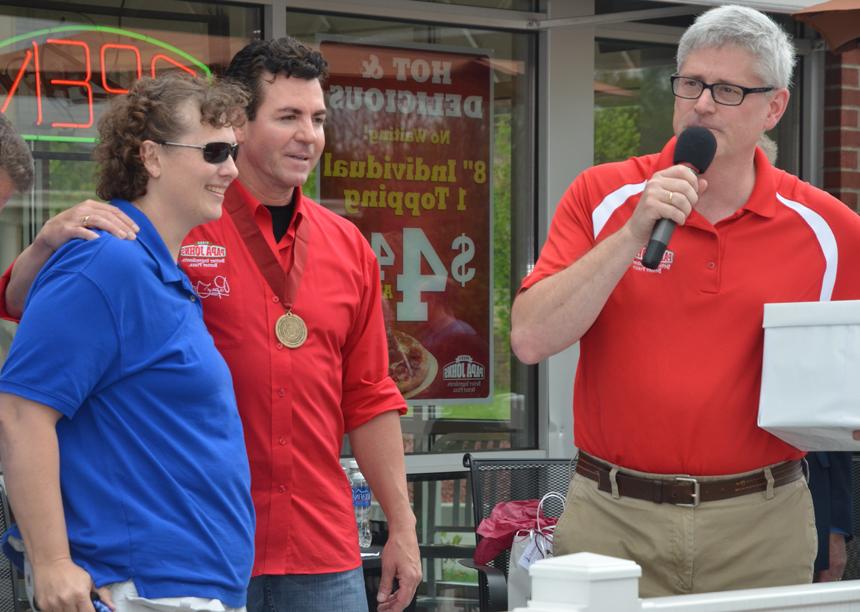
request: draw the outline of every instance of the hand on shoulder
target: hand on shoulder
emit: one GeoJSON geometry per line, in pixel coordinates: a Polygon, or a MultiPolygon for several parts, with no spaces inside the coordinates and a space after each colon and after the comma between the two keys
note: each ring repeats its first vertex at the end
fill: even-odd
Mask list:
{"type": "Polygon", "coordinates": [[[95,239],[99,236],[93,229],[103,230],[121,239],[135,240],[139,228],[130,217],[113,205],[93,200],[86,200],[54,216],[46,222],[34,240],[34,247],[53,252],[69,241],[76,238],[87,240],[95,239]]]}

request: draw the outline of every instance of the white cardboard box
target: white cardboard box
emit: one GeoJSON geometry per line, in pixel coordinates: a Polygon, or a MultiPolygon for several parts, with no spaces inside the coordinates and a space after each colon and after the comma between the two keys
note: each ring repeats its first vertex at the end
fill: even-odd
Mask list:
{"type": "Polygon", "coordinates": [[[769,304],[764,305],[764,348],[762,381],[758,420],[759,426],[792,445],[803,450],[841,451],[860,450],[860,441],[853,440],[852,432],[860,429],[860,300],[769,304]]]}

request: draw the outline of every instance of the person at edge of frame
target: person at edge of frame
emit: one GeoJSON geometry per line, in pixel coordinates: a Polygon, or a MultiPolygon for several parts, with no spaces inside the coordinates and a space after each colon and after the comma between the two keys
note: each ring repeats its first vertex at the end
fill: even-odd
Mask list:
{"type": "Polygon", "coordinates": [[[107,606],[119,612],[136,612],[153,609],[244,610],[253,559],[254,513],[243,433],[230,373],[203,321],[203,313],[190,282],[176,265],[181,241],[192,227],[221,217],[224,193],[238,173],[232,158],[237,146],[232,126],[243,120],[247,93],[235,84],[186,76],[138,80],[126,95],[115,98],[99,122],[98,192],[142,228],[134,242],[102,233],[97,240],[70,240],[41,267],[27,298],[27,306],[0,375],[0,459],[17,524],[7,532],[3,550],[12,559],[21,552],[32,608],[51,612],[107,606]]]}
{"type": "MultiPolygon", "coordinates": [[[[246,124],[237,129],[239,177],[227,191],[223,218],[195,229],[184,239],[179,262],[202,299],[205,321],[232,372],[252,471],[252,490],[258,521],[255,544],[256,556],[248,597],[248,611],[279,610],[364,610],[367,605],[350,488],[338,461],[345,432],[355,456],[388,521],[388,538],[383,550],[377,604],[381,612],[402,610],[411,602],[422,575],[414,517],[407,494],[404,454],[399,418],[407,406],[388,373],[388,351],[382,313],[378,264],[371,248],[355,226],[306,197],[300,189],[323,152],[326,111],[322,85],[328,71],[324,56],[288,36],[282,39],[251,42],[236,54],[224,75],[244,85],[251,92],[246,124]],[[285,275],[267,279],[259,264],[271,257],[285,275]],[[211,256],[207,244],[225,248],[221,256],[211,256]]],[[[0,315],[18,316],[33,276],[47,254],[25,252],[0,280],[0,315]]]]}

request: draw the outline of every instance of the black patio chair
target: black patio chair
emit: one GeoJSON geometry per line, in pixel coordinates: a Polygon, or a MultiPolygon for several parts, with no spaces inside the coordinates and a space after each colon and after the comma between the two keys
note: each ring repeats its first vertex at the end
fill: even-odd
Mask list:
{"type": "MultiPolygon", "coordinates": [[[[499,502],[516,500],[539,499],[549,492],[557,492],[566,497],[569,482],[573,474],[576,459],[481,459],[466,453],[463,460],[464,465],[470,469],[470,482],[473,504],[474,524],[477,528],[499,502]]],[[[481,612],[491,612],[507,610],[507,579],[510,550],[506,550],[486,565],[477,565],[470,561],[463,564],[477,569],[479,577],[479,600],[481,612]]],[[[550,499],[543,506],[544,515],[558,517],[563,509],[560,500],[550,499]]],[[[476,543],[482,538],[476,532],[476,543]]]]}

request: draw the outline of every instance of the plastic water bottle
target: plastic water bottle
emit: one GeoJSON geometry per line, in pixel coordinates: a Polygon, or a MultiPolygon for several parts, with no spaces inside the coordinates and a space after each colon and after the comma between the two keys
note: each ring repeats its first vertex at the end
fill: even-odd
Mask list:
{"type": "Polygon", "coordinates": [[[371,493],[368,484],[354,459],[349,462],[349,477],[352,490],[353,503],[358,532],[360,548],[368,548],[371,544],[371,533],[369,516],[371,503],[371,493]]]}

